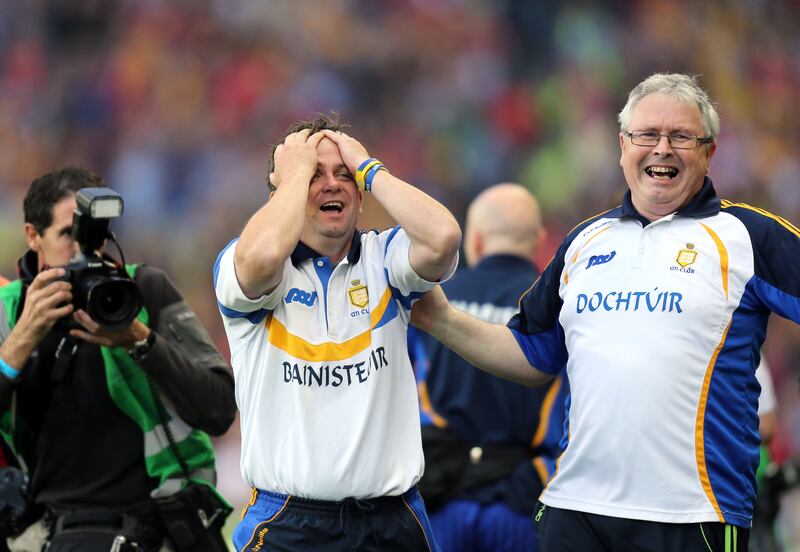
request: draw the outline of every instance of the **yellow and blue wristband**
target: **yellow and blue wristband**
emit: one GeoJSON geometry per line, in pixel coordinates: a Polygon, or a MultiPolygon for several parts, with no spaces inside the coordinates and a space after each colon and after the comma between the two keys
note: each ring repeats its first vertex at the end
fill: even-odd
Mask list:
{"type": "Polygon", "coordinates": [[[12,380],[16,380],[19,376],[20,372],[9,365],[4,359],[0,358],[0,372],[8,378],[12,380]]]}
{"type": "Polygon", "coordinates": [[[372,182],[376,174],[381,170],[389,172],[380,161],[374,158],[368,158],[357,168],[355,176],[355,181],[359,190],[369,192],[371,191],[372,182]]]}

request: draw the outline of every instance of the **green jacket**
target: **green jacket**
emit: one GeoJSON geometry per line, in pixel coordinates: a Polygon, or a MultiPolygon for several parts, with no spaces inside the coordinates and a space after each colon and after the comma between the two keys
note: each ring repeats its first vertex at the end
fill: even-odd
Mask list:
{"type": "MultiPolygon", "coordinates": [[[[142,431],[144,442],[145,464],[148,475],[159,480],[159,487],[153,492],[156,496],[172,494],[185,486],[187,482],[179,462],[170,446],[165,429],[160,420],[157,408],[146,374],[130,357],[124,349],[101,347],[109,393],[116,406],[136,423],[142,431]]],[[[205,432],[189,427],[168,404],[164,404],[170,418],[169,424],[178,450],[189,470],[189,480],[213,486],[215,480],[215,454],[209,437],[205,432]]],[[[23,284],[21,280],[16,280],[0,288],[0,322],[2,335],[7,335],[17,322],[17,313],[22,294],[23,284]]],[[[17,422],[15,414],[15,400],[11,399],[11,408],[0,416],[0,432],[17,454],[24,457],[31,449],[23,428],[17,422]]],[[[148,312],[143,307],[138,316],[139,320],[145,324],[149,322],[148,312]]],[[[133,279],[137,265],[129,265],[125,268],[133,279]]]]}

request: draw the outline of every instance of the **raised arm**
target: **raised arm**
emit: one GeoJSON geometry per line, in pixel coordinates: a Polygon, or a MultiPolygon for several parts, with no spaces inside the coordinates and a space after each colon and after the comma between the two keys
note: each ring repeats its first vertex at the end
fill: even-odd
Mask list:
{"type": "MultiPolygon", "coordinates": [[[[385,171],[379,171],[372,180],[371,192],[373,196],[405,231],[411,242],[409,258],[412,267],[418,275],[430,281],[438,281],[452,265],[461,242],[461,231],[455,218],[443,205],[420,190],[385,171]]],[[[366,149],[355,139],[343,133],[326,130],[323,134],[337,144],[343,159],[351,173],[355,174],[357,169],[369,156],[366,149]]]]}
{"type": "Polygon", "coordinates": [[[280,281],[284,263],[298,243],[305,221],[304,216],[310,181],[316,170],[317,158],[317,145],[324,136],[321,132],[311,135],[310,130],[306,129],[289,135],[275,150],[275,172],[269,176],[277,190],[271,194],[270,200],[251,217],[244,229],[236,246],[234,261],[237,278],[242,289],[249,298],[256,298],[274,289],[280,281]]]}
{"type": "Polygon", "coordinates": [[[544,385],[555,377],[531,366],[509,328],[502,325],[487,323],[451,306],[441,288],[437,286],[416,303],[412,310],[411,324],[429,333],[444,345],[478,368],[496,376],[528,386],[544,385]]]}

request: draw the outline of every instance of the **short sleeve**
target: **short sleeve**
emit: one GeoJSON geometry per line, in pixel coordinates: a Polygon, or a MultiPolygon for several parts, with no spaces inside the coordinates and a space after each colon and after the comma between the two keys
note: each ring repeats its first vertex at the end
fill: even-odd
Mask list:
{"type": "MultiPolygon", "coordinates": [[[[234,260],[235,247],[239,239],[235,239],[228,244],[219,255],[216,261],[213,271],[215,291],[219,309],[223,316],[230,318],[250,318],[254,316],[261,318],[269,311],[273,310],[282,296],[282,283],[286,278],[282,278],[281,283],[270,293],[254,299],[249,299],[241,288],[235,273],[234,260]]],[[[285,263],[291,263],[288,258],[285,263]]]]}
{"type": "Polygon", "coordinates": [[[410,241],[406,233],[401,227],[397,226],[393,229],[382,232],[378,235],[378,239],[384,250],[384,267],[386,276],[395,298],[399,300],[406,309],[410,309],[412,302],[437,285],[448,280],[454,274],[458,261],[458,255],[455,256],[452,265],[443,277],[437,282],[431,282],[419,276],[412,267],[409,260],[410,241]]]}

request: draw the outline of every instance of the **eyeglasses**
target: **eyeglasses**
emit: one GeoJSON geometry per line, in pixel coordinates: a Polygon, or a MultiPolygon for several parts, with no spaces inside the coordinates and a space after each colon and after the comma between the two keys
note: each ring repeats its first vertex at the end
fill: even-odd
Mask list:
{"type": "Polygon", "coordinates": [[[661,137],[667,137],[670,145],[673,149],[693,149],[703,144],[707,144],[713,142],[713,138],[709,137],[700,137],[679,132],[672,133],[667,135],[652,131],[638,131],[628,132],[624,131],[623,133],[630,138],[632,143],[639,146],[646,146],[650,147],[655,146],[660,142],[661,137]]]}

